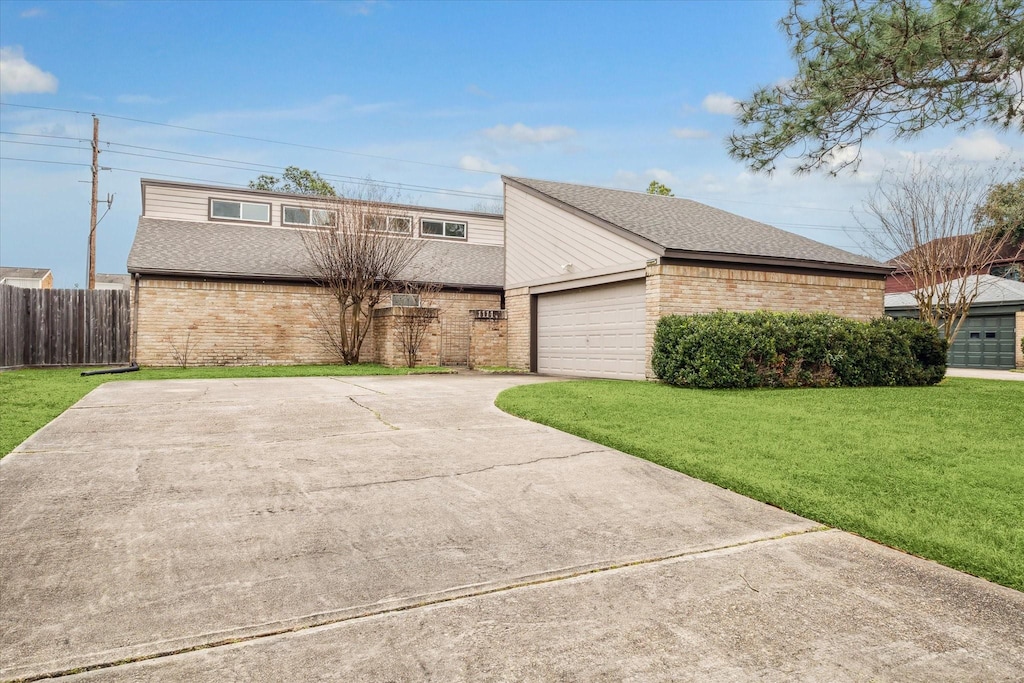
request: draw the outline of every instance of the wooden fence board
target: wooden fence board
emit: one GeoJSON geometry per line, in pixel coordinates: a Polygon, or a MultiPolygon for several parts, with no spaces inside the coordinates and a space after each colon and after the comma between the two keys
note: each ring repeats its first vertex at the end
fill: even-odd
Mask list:
{"type": "Polygon", "coordinates": [[[130,362],[130,291],[124,290],[29,289],[0,285],[0,368],[124,364],[130,362]]]}

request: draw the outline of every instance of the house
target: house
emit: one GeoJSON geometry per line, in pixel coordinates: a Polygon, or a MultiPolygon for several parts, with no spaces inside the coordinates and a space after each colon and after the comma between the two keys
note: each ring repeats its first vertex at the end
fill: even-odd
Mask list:
{"type": "Polygon", "coordinates": [[[0,284],[5,284],[10,286],[34,289],[51,289],[53,285],[53,276],[50,269],[38,268],[0,267],[0,284]]]}
{"type": "MultiPolygon", "coordinates": [[[[1021,341],[1024,336],[1024,283],[992,275],[975,275],[959,279],[950,290],[950,297],[958,298],[962,289],[978,293],[959,332],[949,350],[947,363],[953,367],[1003,369],[1024,368],[1024,353],[1021,349],[1021,341]]],[[[918,305],[913,292],[902,292],[885,295],[885,313],[894,317],[918,317],[918,305]]]]}
{"type": "Polygon", "coordinates": [[[109,274],[97,273],[95,276],[95,289],[100,290],[130,290],[131,286],[131,276],[127,274],[109,274]]]}
{"type": "MultiPolygon", "coordinates": [[[[968,275],[990,275],[1018,281],[1024,280],[1024,245],[1012,242],[1004,245],[992,260],[968,272],[961,266],[951,265],[945,269],[942,281],[968,275]]],[[[917,247],[925,252],[923,263],[942,262],[949,263],[964,262],[963,255],[964,249],[960,246],[970,235],[934,239],[917,247]]],[[[916,287],[913,277],[908,269],[900,264],[906,264],[909,260],[906,252],[888,262],[894,268],[886,281],[886,293],[889,294],[913,291],[916,287]]]]}
{"type": "MultiPolygon", "coordinates": [[[[192,363],[216,365],[326,363],[338,360],[322,342],[323,331],[314,314],[329,300],[324,291],[313,282],[303,234],[316,229],[323,202],[314,198],[280,193],[145,179],[141,181],[142,212],[128,260],[135,305],[133,358],[146,365],[173,365],[177,353],[189,346],[192,363]]],[[[412,279],[429,280],[441,285],[435,302],[441,313],[420,355],[424,363],[504,365],[503,272],[503,227],[501,215],[390,204],[383,207],[382,230],[424,241],[410,269],[412,279]]],[[[401,354],[393,342],[390,299],[377,313],[360,360],[401,364],[401,354]]]]}
{"type": "MultiPolygon", "coordinates": [[[[551,374],[634,379],[649,377],[649,351],[658,319],[667,314],[726,310],[826,311],[862,320],[883,315],[884,280],[891,268],[863,257],[689,200],[523,178],[504,177],[505,215],[388,204],[379,228],[424,241],[408,273],[409,282],[436,282],[438,314],[421,359],[442,364],[505,365],[551,374]]],[[[135,303],[134,356],[141,364],[173,365],[176,351],[189,344],[196,364],[322,363],[336,359],[318,340],[318,323],[311,311],[324,304],[325,292],[312,280],[303,235],[317,228],[318,199],[287,194],[166,181],[142,180],[143,210],[128,261],[135,303]]],[[[379,306],[361,359],[393,364],[402,362],[393,342],[395,313],[405,302],[400,295],[379,306]]]]}
{"type": "Polygon", "coordinates": [[[650,378],[650,352],[657,323],[662,316],[723,310],[826,311],[864,321],[882,315],[885,278],[892,268],[872,260],[687,199],[505,176],[505,300],[508,317],[509,365],[551,374],[628,379],[650,378]]]}

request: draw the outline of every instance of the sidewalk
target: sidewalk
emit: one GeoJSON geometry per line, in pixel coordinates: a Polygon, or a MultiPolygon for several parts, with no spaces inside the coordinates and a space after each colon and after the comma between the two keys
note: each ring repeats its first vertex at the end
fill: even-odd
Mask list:
{"type": "Polygon", "coordinates": [[[986,379],[1020,381],[1024,381],[1024,372],[1016,372],[1009,370],[997,370],[966,368],[947,368],[947,377],[960,377],[986,379]]]}

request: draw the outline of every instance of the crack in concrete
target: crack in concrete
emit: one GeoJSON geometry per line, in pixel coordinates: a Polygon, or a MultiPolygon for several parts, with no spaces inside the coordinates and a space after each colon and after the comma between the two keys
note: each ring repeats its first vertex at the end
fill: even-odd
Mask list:
{"type": "Polygon", "coordinates": [[[502,468],[523,466],[550,460],[561,460],[576,457],[581,455],[597,453],[612,453],[610,449],[605,448],[577,452],[565,455],[542,457],[527,461],[511,463],[500,463],[476,469],[459,472],[425,475],[418,477],[403,478],[341,485],[308,490],[307,493],[316,493],[325,491],[355,489],[401,483],[416,482],[434,479],[456,478],[502,468]]]}
{"type": "Polygon", "coordinates": [[[370,412],[378,420],[392,430],[400,430],[400,428],[386,421],[379,412],[361,403],[352,396],[348,396],[349,400],[356,405],[370,412]]]}
{"type": "Polygon", "coordinates": [[[361,385],[354,382],[348,381],[339,377],[329,377],[328,379],[352,386],[381,395],[385,395],[385,392],[361,385]]]}
{"type": "Polygon", "coordinates": [[[786,532],[768,537],[741,541],[712,548],[684,551],[630,561],[578,568],[565,568],[561,574],[536,578],[526,578],[500,586],[456,595],[448,595],[399,606],[366,611],[362,613],[332,617],[337,611],[302,617],[313,621],[309,623],[275,629],[249,635],[222,639],[192,646],[135,656],[8,680],[3,683],[26,683],[57,678],[212,649],[320,628],[385,615],[389,615],[442,604],[459,602],[491,595],[628,568],[667,562],[687,557],[697,557],[728,550],[830,530],[828,526],[819,525],[806,529],[786,532]]]}

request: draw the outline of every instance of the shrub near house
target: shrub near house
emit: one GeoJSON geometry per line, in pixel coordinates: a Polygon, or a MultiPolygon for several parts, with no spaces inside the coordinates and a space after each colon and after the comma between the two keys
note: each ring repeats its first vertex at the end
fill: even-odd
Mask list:
{"type": "Polygon", "coordinates": [[[806,387],[839,386],[916,386],[938,383],[946,372],[946,343],[935,328],[915,320],[882,318],[865,323],[827,314],[772,313],[763,311],[751,313],[723,312],[685,316],[666,316],[659,321],[655,337],[651,366],[658,377],[670,384],[700,388],[806,387]]]}

